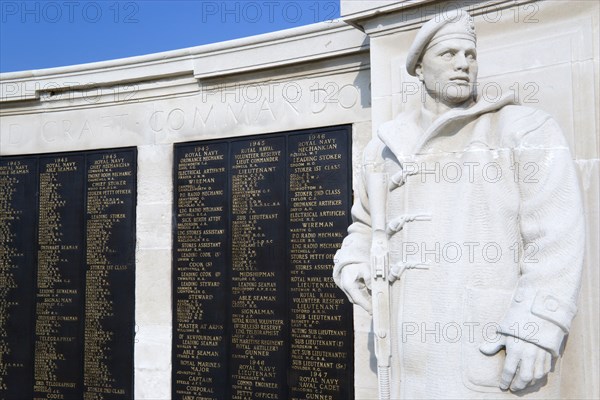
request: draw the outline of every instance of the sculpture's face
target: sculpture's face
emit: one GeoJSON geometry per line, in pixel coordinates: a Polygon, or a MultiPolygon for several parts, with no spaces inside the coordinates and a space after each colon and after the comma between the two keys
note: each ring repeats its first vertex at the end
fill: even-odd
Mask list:
{"type": "Polygon", "coordinates": [[[451,106],[463,103],[469,99],[476,84],[478,68],[475,43],[467,39],[454,38],[452,39],[444,40],[427,49],[416,69],[417,75],[424,84],[428,93],[435,99],[451,106]]]}

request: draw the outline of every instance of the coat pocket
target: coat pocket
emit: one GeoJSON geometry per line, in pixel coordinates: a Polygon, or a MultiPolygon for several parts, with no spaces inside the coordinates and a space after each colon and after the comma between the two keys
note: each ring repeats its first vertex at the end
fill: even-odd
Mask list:
{"type": "Polygon", "coordinates": [[[502,350],[492,356],[487,356],[479,350],[481,344],[500,341],[500,337],[496,332],[499,323],[509,307],[513,291],[508,290],[489,288],[480,288],[466,287],[465,292],[463,313],[466,332],[462,339],[462,379],[465,386],[472,390],[482,392],[503,392],[499,389],[500,379],[506,353],[502,350]]]}

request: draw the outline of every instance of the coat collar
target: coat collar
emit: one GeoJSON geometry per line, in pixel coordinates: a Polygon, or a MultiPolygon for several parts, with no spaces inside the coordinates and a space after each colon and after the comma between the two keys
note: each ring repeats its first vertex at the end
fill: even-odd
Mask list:
{"type": "Polygon", "coordinates": [[[407,155],[405,150],[410,150],[410,155],[419,153],[427,143],[442,131],[444,127],[450,123],[462,121],[466,123],[474,117],[487,113],[499,110],[505,106],[514,103],[512,94],[506,94],[496,101],[492,102],[483,99],[479,99],[474,105],[467,109],[454,109],[447,112],[437,118],[424,133],[419,123],[421,114],[421,110],[401,113],[393,122],[392,129],[383,129],[379,131],[378,135],[380,139],[396,156],[407,155]]]}

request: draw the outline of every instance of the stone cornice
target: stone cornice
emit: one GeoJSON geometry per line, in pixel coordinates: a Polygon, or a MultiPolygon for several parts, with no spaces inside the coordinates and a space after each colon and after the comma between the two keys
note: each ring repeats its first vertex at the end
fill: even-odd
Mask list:
{"type": "Polygon", "coordinates": [[[416,7],[439,0],[366,0],[341,0],[341,14],[345,21],[357,21],[368,18],[381,13],[387,13],[409,8],[416,7]]]}
{"type": "Polygon", "coordinates": [[[262,42],[241,47],[229,48],[200,55],[194,59],[194,76],[199,79],[211,78],[261,70],[312,61],[360,52],[368,50],[368,38],[364,34],[341,22],[326,22],[314,25],[325,27],[325,29],[306,33],[302,35],[294,34],[291,30],[281,31],[278,38],[269,42],[262,42]]]}
{"type": "Polygon", "coordinates": [[[39,70],[5,73],[0,75],[0,103],[26,102],[36,101],[52,96],[54,93],[147,82],[175,77],[204,79],[262,70],[367,51],[369,47],[368,39],[365,34],[340,21],[319,23],[281,31],[218,43],[147,55],[93,63],[39,70]]]}
{"type": "Polygon", "coordinates": [[[466,10],[474,16],[485,14],[522,4],[535,2],[540,0],[470,0],[454,1],[432,0],[408,0],[402,1],[376,2],[380,3],[391,3],[375,8],[367,9],[363,11],[344,16],[344,21],[372,37],[382,36],[404,31],[419,29],[426,21],[437,15],[447,14],[452,18],[458,8],[466,10]]]}

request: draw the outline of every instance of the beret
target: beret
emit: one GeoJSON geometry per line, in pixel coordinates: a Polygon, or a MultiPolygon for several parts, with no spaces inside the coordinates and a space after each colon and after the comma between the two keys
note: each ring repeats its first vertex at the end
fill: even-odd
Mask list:
{"type": "Polygon", "coordinates": [[[451,17],[439,14],[424,24],[418,32],[408,52],[406,63],[407,72],[412,76],[416,76],[416,66],[421,59],[425,51],[430,47],[438,43],[443,39],[450,38],[464,38],[476,42],[476,37],[474,27],[473,18],[466,12],[460,10],[460,13],[451,17]]]}

